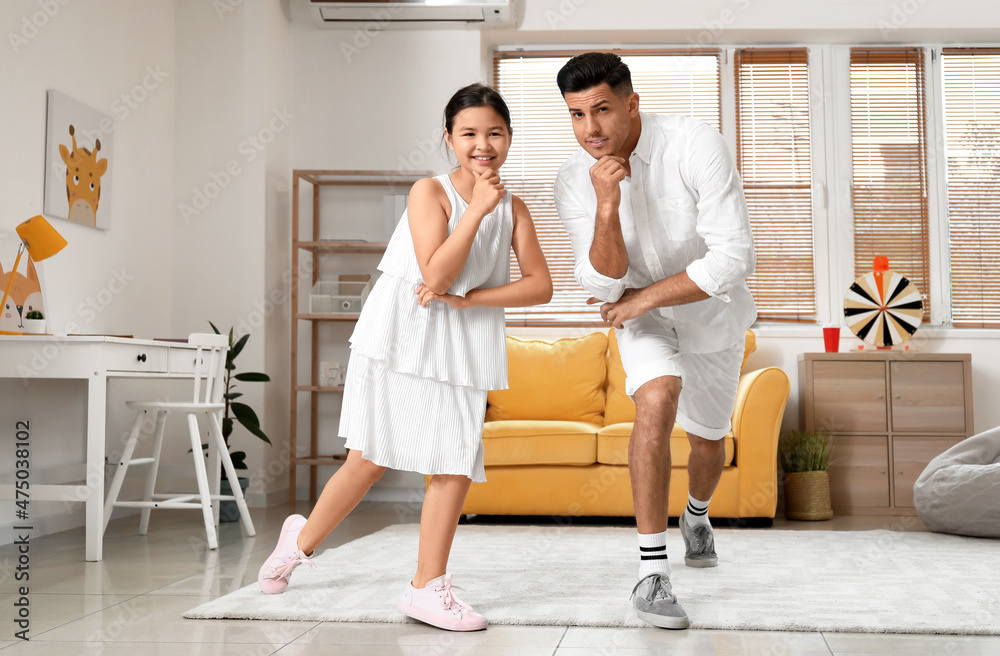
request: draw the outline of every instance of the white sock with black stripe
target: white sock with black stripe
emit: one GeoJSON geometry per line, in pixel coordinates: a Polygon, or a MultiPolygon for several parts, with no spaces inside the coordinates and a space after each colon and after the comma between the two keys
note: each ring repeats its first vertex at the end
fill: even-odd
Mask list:
{"type": "Polygon", "coordinates": [[[638,533],[640,557],[639,580],[651,574],[658,572],[669,575],[669,565],[666,550],[666,531],[650,534],[638,533]]]}
{"type": "Polygon", "coordinates": [[[710,500],[701,501],[696,499],[689,493],[689,500],[684,512],[687,516],[687,521],[688,525],[693,526],[700,524],[711,526],[707,512],[710,500]]]}

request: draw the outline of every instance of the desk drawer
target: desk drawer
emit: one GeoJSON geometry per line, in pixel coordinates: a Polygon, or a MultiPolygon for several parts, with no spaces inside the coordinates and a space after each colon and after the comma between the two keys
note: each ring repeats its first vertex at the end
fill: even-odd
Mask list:
{"type": "Polygon", "coordinates": [[[164,373],[168,371],[168,359],[166,349],[139,345],[119,344],[109,344],[105,354],[105,365],[108,372],[115,371],[164,373]]]}
{"type": "MultiPolygon", "coordinates": [[[[197,350],[188,348],[171,348],[169,354],[169,371],[173,374],[193,374],[195,371],[195,362],[197,350]]],[[[206,358],[204,353],[201,360],[206,358]]]]}

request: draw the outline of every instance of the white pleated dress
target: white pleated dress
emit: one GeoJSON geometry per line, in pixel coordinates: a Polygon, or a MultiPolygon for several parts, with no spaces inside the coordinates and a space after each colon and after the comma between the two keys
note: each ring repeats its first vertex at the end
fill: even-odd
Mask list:
{"type": "MultiPolygon", "coordinates": [[[[365,459],[385,467],[421,473],[466,475],[475,482],[485,482],[482,435],[488,389],[507,389],[507,371],[504,309],[478,306],[458,310],[437,299],[420,308],[415,291],[422,281],[405,212],[378,267],[382,273],[369,295],[350,340],[352,350],[345,382],[339,435],[346,438],[346,447],[359,450],[365,459]]],[[[465,267],[447,293],[463,296],[471,289],[495,287],[509,283],[509,263],[513,222],[509,192],[479,227],[465,267]]],[[[446,175],[435,177],[443,187],[452,206],[447,232],[452,233],[467,206],[446,175]]]]}

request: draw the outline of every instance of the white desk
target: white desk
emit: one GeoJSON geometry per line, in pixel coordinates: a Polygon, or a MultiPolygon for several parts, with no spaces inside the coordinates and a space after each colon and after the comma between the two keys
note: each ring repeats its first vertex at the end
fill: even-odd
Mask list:
{"type": "MultiPolygon", "coordinates": [[[[85,484],[53,485],[31,485],[30,500],[86,502],[86,561],[102,560],[104,513],[106,413],[108,380],[115,378],[191,378],[194,372],[194,348],[185,343],[96,336],[54,336],[25,335],[21,336],[0,336],[0,379],[81,379],[87,381],[87,455],[85,484]]],[[[0,485],[0,499],[13,499],[15,494],[13,485],[0,485]]]]}

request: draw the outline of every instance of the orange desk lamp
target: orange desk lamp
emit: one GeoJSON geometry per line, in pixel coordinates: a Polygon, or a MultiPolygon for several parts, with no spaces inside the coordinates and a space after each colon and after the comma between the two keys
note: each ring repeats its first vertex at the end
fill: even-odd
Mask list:
{"type": "MultiPolygon", "coordinates": [[[[0,306],[0,312],[5,307],[23,251],[27,249],[30,257],[36,262],[44,260],[60,251],[67,245],[67,241],[51,226],[43,216],[38,215],[25,221],[16,227],[16,231],[21,240],[16,259],[7,283],[0,306]]],[[[0,331],[0,334],[17,335],[24,333],[13,331],[0,331]]]]}

